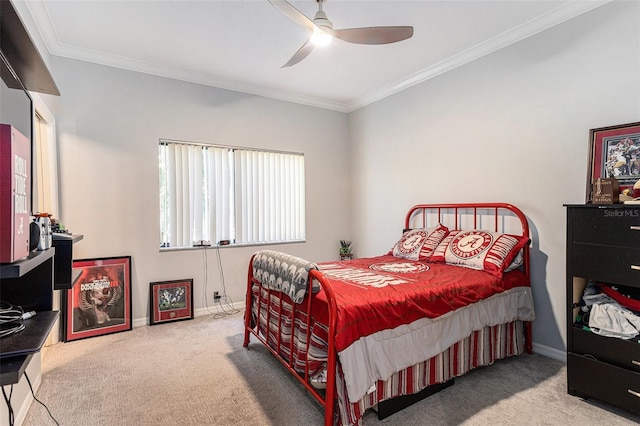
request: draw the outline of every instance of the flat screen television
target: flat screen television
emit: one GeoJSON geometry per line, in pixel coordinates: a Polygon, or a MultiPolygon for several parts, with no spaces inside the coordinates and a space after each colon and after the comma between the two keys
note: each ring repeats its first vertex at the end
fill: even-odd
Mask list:
{"type": "Polygon", "coordinates": [[[0,88],[0,209],[3,218],[0,224],[0,263],[11,263],[28,255],[30,247],[30,229],[33,201],[33,138],[33,105],[31,97],[11,68],[1,49],[0,52],[1,69],[0,88]]]}
{"type": "MultiPolygon", "coordinates": [[[[22,86],[3,60],[0,67],[3,68],[2,77],[0,84],[0,123],[5,124],[10,124],[26,137],[32,140],[32,99],[28,92],[24,88],[16,89],[8,87],[22,86]]],[[[2,53],[0,50],[0,57],[2,53]]]]}
{"type": "MultiPolygon", "coordinates": [[[[2,50],[0,52],[0,124],[6,124],[10,125],[16,129],[32,143],[31,150],[33,153],[33,102],[31,96],[15,73],[11,67],[2,50]]],[[[32,214],[31,207],[33,204],[33,191],[30,191],[29,208],[29,213],[32,214]]],[[[30,172],[30,176],[33,176],[33,159],[29,162],[30,172]]]]}

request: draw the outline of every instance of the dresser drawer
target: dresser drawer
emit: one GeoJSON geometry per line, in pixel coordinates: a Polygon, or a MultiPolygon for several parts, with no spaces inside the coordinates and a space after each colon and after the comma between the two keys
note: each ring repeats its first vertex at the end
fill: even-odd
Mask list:
{"type": "Polygon", "coordinates": [[[617,406],[640,414],[640,374],[582,356],[569,352],[567,362],[568,392],[573,395],[591,397],[604,401],[617,406]]]}
{"type": "Polygon", "coordinates": [[[583,208],[571,209],[571,228],[573,241],[576,242],[620,246],[632,248],[640,248],[640,207],[637,208],[583,208]]]}
{"type": "Polygon", "coordinates": [[[575,276],[596,280],[608,283],[624,285],[636,287],[640,287],[640,246],[633,248],[616,247],[591,244],[574,243],[572,246],[572,269],[571,273],[575,276]]]}
{"type": "Polygon", "coordinates": [[[619,367],[640,373],[640,343],[611,337],[606,337],[598,335],[589,331],[574,328],[572,332],[572,345],[569,349],[569,351],[579,355],[588,355],[593,357],[600,361],[615,365],[619,367]]]}

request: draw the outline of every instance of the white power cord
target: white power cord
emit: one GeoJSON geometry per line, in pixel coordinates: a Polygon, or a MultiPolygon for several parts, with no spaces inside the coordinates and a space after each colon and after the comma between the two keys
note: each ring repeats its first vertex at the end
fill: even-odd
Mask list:
{"type": "Polygon", "coordinates": [[[7,303],[2,303],[4,306],[0,308],[0,338],[8,336],[19,332],[25,329],[25,325],[18,321],[29,319],[37,314],[35,311],[30,311],[25,313],[21,307],[12,305],[7,303]]]}
{"type": "Polygon", "coordinates": [[[36,313],[35,311],[31,311],[22,314],[22,319],[25,320],[30,318],[36,315],[36,313]]]}

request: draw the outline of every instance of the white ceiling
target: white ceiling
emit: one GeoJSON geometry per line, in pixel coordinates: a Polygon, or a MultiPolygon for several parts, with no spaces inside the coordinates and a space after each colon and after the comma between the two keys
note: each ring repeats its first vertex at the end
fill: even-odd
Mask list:
{"type": "MultiPolygon", "coordinates": [[[[215,0],[197,1],[147,0],[143,1],[23,0],[27,6],[48,49],[51,54],[253,94],[345,112],[351,111],[530,36],[608,2],[610,0],[507,0],[499,1],[477,0],[452,1],[416,0],[327,0],[324,9],[335,28],[395,25],[410,25],[414,27],[414,37],[395,44],[373,46],[352,44],[337,40],[324,49],[317,48],[304,60],[291,68],[280,68],[305,41],[307,36],[305,29],[286,17],[266,0],[215,0]]],[[[301,12],[312,18],[317,6],[314,0],[290,1],[301,12]]]]}

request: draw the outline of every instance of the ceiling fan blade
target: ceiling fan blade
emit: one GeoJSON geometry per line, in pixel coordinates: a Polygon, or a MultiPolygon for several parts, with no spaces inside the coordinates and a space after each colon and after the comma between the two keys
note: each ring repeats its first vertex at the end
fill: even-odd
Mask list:
{"type": "Polygon", "coordinates": [[[298,51],[290,58],[288,62],[281,67],[282,68],[289,67],[294,65],[298,63],[304,59],[310,54],[314,47],[313,43],[310,42],[309,38],[298,51]]]}
{"type": "Polygon", "coordinates": [[[410,38],[413,34],[413,26],[386,26],[384,27],[370,27],[343,29],[323,30],[328,33],[339,39],[352,43],[374,45],[394,43],[410,38]]]}
{"type": "Polygon", "coordinates": [[[295,22],[301,25],[306,28],[309,32],[313,32],[315,27],[313,21],[308,18],[303,14],[299,11],[292,5],[285,0],[268,0],[272,5],[278,9],[285,15],[295,22]]]}

